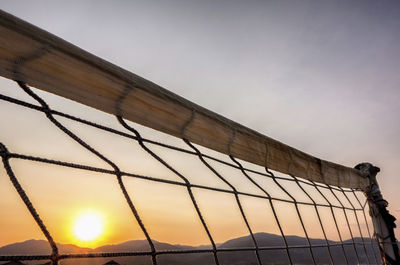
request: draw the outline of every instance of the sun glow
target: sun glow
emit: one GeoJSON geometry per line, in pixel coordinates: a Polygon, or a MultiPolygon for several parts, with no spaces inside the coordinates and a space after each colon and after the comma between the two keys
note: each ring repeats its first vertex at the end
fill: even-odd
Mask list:
{"type": "Polygon", "coordinates": [[[104,232],[104,224],[103,217],[99,213],[91,211],[86,211],[77,215],[73,224],[73,234],[76,239],[84,243],[92,242],[98,239],[104,232]]]}

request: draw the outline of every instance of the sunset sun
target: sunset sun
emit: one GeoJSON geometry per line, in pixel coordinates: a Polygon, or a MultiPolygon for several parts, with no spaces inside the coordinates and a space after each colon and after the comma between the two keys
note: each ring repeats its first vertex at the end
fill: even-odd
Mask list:
{"type": "Polygon", "coordinates": [[[79,240],[84,242],[88,242],[93,241],[99,238],[104,232],[104,223],[103,219],[101,215],[95,212],[88,211],[82,213],[77,216],[73,224],[73,234],[75,238],[79,240]]]}

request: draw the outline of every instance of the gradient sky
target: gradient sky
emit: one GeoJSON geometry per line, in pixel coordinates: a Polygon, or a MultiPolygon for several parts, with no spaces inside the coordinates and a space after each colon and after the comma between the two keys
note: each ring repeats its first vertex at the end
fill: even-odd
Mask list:
{"type": "MultiPolygon", "coordinates": [[[[161,1],[34,1],[2,1],[0,3],[1,9],[44,29],[94,54],[156,83],[196,103],[269,136],[320,158],[350,166],[367,161],[380,167],[379,182],[385,198],[390,202],[389,210],[400,219],[399,181],[400,161],[400,87],[400,4],[396,1],[161,1]]],[[[13,85],[2,80],[2,84],[12,89],[13,85]]],[[[130,231],[137,231],[138,227],[132,227],[130,231]]],[[[157,233],[162,239],[162,230],[157,233]]],[[[114,211],[127,211],[121,208],[114,211]]]]}

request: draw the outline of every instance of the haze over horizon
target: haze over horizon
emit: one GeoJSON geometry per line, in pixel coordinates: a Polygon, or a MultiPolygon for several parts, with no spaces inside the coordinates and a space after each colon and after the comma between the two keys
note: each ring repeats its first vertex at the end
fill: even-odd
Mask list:
{"type": "MultiPolygon", "coordinates": [[[[163,242],[154,241],[155,248],[158,250],[170,251],[201,250],[203,253],[192,253],[192,255],[160,255],[157,260],[163,264],[199,264],[203,265],[208,264],[215,264],[211,257],[212,245],[198,247],[179,245],[173,245],[163,242]],[[178,260],[167,260],[176,258],[178,260]],[[209,253],[203,251],[210,251],[209,253]]],[[[238,238],[234,238],[217,245],[217,249],[221,250],[218,255],[221,262],[230,264],[235,263],[239,263],[245,265],[256,264],[256,257],[255,253],[250,251],[224,252],[223,249],[242,248],[250,248],[254,247],[252,240],[250,235],[238,238]]],[[[99,247],[95,249],[87,249],[81,248],[71,245],[66,245],[58,244],[60,253],[77,254],[87,253],[135,251],[137,253],[150,252],[150,248],[146,240],[135,240],[113,245],[107,245],[99,247]]],[[[281,236],[264,233],[257,233],[253,235],[256,238],[260,248],[270,247],[269,251],[261,251],[260,254],[263,264],[284,264],[288,261],[284,251],[278,247],[285,247],[281,236]]],[[[375,244],[373,248],[369,245],[367,247],[368,252],[359,245],[356,246],[359,256],[355,253],[352,245],[348,245],[352,240],[345,241],[344,249],[331,247],[330,253],[335,264],[351,264],[355,263],[359,260],[368,264],[370,260],[375,261],[378,250],[375,244]],[[348,262],[344,259],[344,250],[346,253],[348,262]]],[[[33,241],[28,241],[3,247],[0,247],[0,254],[5,253],[16,255],[23,254],[38,254],[45,255],[50,253],[51,248],[45,240],[39,241],[33,241]]],[[[310,254],[307,247],[301,248],[297,248],[300,246],[305,246],[307,242],[305,238],[293,236],[286,237],[289,246],[298,246],[291,250],[291,258],[297,264],[309,264],[310,254]]],[[[313,253],[316,264],[325,264],[329,263],[329,256],[327,248],[315,247],[313,253]]],[[[138,256],[136,257],[115,257],[120,264],[150,264],[150,258],[138,256]]],[[[92,259],[87,260],[89,264],[103,264],[108,258],[92,259]]],[[[310,239],[311,244],[315,246],[324,244],[326,240],[320,239],[310,239]]],[[[78,261],[71,260],[63,260],[69,264],[82,264],[78,261]]],[[[355,238],[355,242],[360,243],[363,241],[359,238],[355,238]]],[[[332,242],[331,240],[330,244],[337,244],[340,242],[332,242]]]]}

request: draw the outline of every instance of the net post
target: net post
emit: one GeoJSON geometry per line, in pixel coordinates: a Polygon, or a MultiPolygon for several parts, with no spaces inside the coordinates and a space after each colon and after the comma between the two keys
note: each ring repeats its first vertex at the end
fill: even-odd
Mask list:
{"type": "Polygon", "coordinates": [[[379,249],[383,265],[389,265],[400,264],[399,248],[397,242],[394,232],[396,218],[387,211],[388,202],[384,199],[379,187],[376,176],[380,169],[369,163],[360,163],[355,168],[361,171],[369,180],[369,186],[363,191],[367,199],[369,207],[369,213],[372,219],[374,229],[374,233],[379,249]]]}

